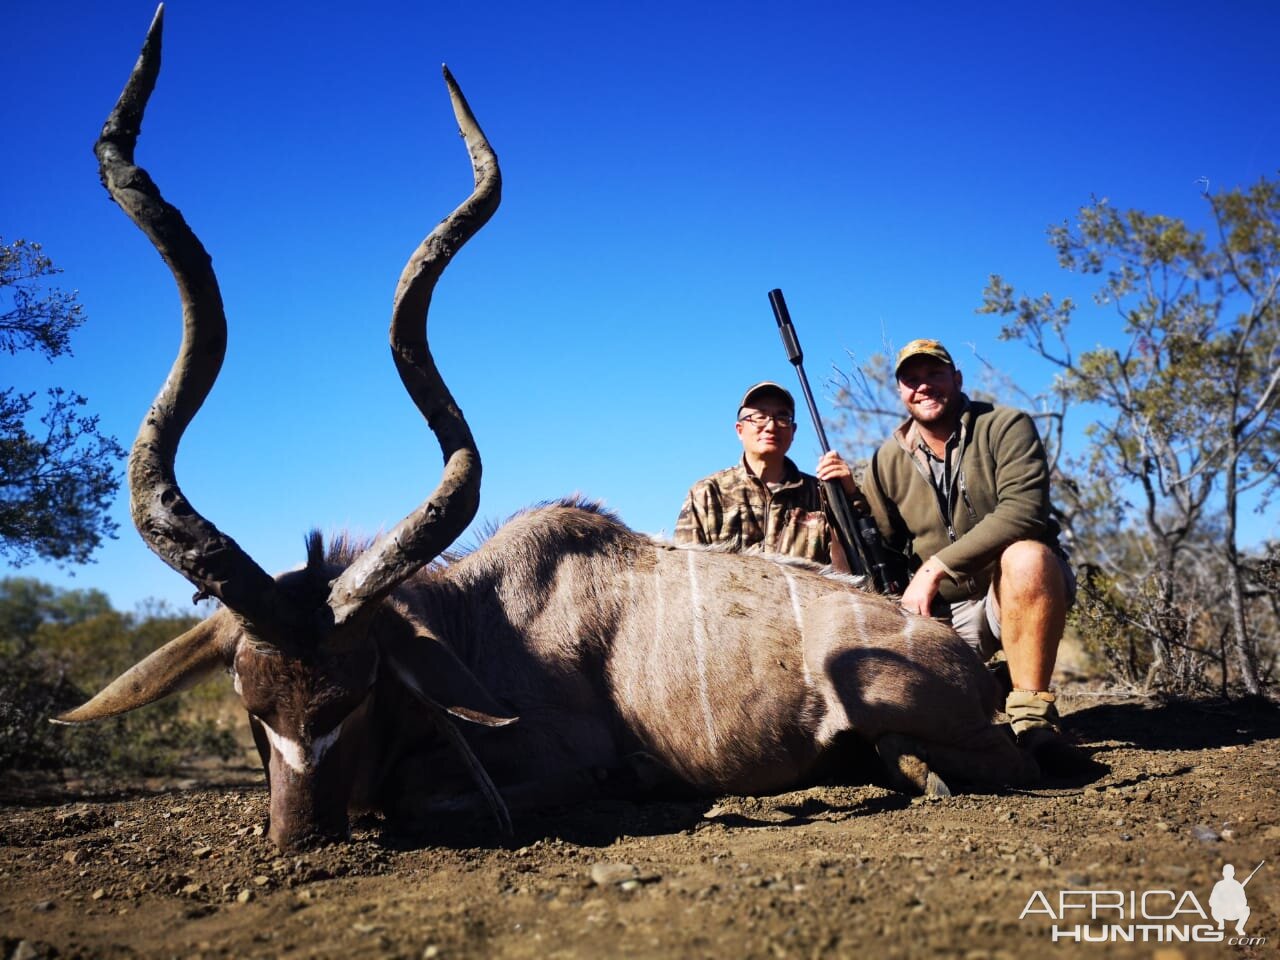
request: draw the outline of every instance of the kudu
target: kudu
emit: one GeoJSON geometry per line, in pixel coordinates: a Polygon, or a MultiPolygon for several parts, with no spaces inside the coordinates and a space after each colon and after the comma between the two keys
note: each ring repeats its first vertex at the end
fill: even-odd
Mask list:
{"type": "Polygon", "coordinates": [[[389,336],[399,377],[440,443],[445,463],[442,481],[425,503],[379,540],[361,550],[340,541],[325,554],[318,533],[310,535],[305,568],[273,578],[186,501],[173,471],[179,439],[214,383],[224,354],[226,320],[210,259],[191,230],[133,159],[143,111],[159,71],[161,7],[126,86],[96,143],[104,185],[169,263],[181,295],[185,331],[178,359],[135,439],[128,472],[134,523],[151,549],[222,608],[141,661],[61,722],[90,721],[142,707],[221,667],[228,670],[247,711],[269,781],[271,838],[284,849],[315,836],[345,837],[350,810],[379,810],[393,822],[421,822],[434,812],[484,797],[508,831],[507,801],[543,799],[560,785],[589,783],[594,771],[622,768],[635,756],[703,791],[770,792],[802,781],[841,733],[851,730],[879,748],[900,784],[922,790],[950,775],[990,782],[1015,782],[1035,771],[993,723],[994,683],[971,650],[946,626],[904,614],[894,603],[811,567],[782,559],[676,546],[639,535],[591,504],[563,501],[518,514],[475,551],[451,563],[428,565],[457,537],[477,512],[481,462],[468,427],[437,371],[426,339],[426,317],[433,287],[452,256],[490,217],[500,201],[497,159],[447,68],[444,76],[474,170],[475,190],[417,248],[399,278],[389,336]]]}

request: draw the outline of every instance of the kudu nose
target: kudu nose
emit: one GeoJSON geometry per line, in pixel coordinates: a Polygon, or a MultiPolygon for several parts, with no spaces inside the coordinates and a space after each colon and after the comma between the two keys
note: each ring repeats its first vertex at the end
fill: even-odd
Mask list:
{"type": "Polygon", "coordinates": [[[350,840],[349,822],[344,817],[340,823],[335,821],[327,824],[319,824],[312,822],[285,822],[273,819],[268,828],[268,839],[281,851],[292,851],[323,846],[332,843],[350,840]]]}

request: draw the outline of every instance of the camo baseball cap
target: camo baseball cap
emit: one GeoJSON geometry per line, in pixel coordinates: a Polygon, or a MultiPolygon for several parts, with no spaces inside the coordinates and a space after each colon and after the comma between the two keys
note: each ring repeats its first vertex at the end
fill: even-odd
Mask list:
{"type": "Polygon", "coordinates": [[[907,360],[920,355],[928,356],[941,361],[954,368],[955,364],[950,354],[940,341],[932,339],[917,339],[910,342],[899,351],[895,366],[895,376],[907,360]]]}
{"type": "Polygon", "coordinates": [[[751,405],[751,401],[761,394],[768,393],[776,394],[782,397],[793,415],[795,411],[795,403],[792,394],[776,382],[768,381],[763,381],[750,387],[744,394],[738,406],[738,410],[751,405]]]}

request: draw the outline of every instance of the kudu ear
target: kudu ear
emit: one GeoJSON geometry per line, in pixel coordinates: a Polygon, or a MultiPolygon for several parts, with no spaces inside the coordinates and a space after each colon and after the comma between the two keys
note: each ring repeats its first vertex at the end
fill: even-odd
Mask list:
{"type": "Polygon", "coordinates": [[[483,685],[451,650],[432,636],[412,629],[406,622],[394,642],[388,645],[387,652],[391,666],[400,680],[425,703],[466,721],[490,727],[500,727],[515,722],[518,717],[508,715],[483,685]]]}
{"type": "Polygon", "coordinates": [[[118,677],[85,704],[51,719],[54,723],[73,724],[102,719],[134,710],[191,686],[228,662],[230,650],[216,640],[219,625],[215,618],[209,618],[159,648],[118,677]]]}

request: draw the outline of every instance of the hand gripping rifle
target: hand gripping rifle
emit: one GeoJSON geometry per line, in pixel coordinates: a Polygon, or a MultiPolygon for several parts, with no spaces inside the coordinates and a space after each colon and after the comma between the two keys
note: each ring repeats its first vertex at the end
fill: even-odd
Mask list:
{"type": "MultiPolygon", "coordinates": [[[[904,587],[896,578],[878,528],[872,517],[855,513],[842,486],[836,481],[822,481],[835,526],[835,531],[854,574],[871,577],[877,589],[884,594],[902,594],[904,587]]],[[[803,366],[803,354],[781,290],[773,288],[768,295],[789,360],[796,369],[800,383],[823,453],[829,452],[830,448],[803,366]]]]}

